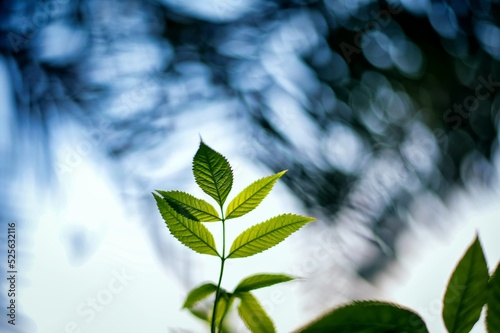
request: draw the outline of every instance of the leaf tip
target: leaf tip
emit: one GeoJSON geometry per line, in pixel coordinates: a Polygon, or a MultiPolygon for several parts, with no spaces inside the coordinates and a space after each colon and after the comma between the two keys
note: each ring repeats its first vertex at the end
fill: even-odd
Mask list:
{"type": "Polygon", "coordinates": [[[471,247],[474,246],[478,246],[482,249],[480,250],[483,251],[482,246],[482,245],[477,229],[476,232],[474,240],[471,245],[471,247]]]}

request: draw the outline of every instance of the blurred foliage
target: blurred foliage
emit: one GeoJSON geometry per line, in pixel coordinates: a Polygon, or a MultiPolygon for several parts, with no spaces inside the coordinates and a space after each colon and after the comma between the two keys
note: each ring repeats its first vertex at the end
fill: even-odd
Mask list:
{"type": "Polygon", "coordinates": [[[237,149],[248,158],[260,161],[275,171],[291,169],[284,180],[313,216],[337,225],[366,240],[371,246],[368,252],[352,251],[346,241],[345,252],[357,263],[362,276],[370,279],[394,254],[395,239],[406,226],[409,208],[415,199],[429,194],[444,198],[453,186],[476,182],[489,185],[494,176],[493,162],[498,144],[497,138],[500,78],[500,14],[498,1],[349,1],[345,0],[199,1],[162,0],[158,1],[39,0],[35,1],[2,1],[0,5],[0,62],[11,80],[13,113],[4,115],[1,138],[3,159],[1,170],[2,182],[6,183],[19,167],[21,152],[34,151],[28,159],[45,178],[59,171],[51,163],[51,131],[56,124],[72,118],[91,130],[108,123],[110,130],[100,147],[112,160],[132,162],[126,157],[155,148],[182,131],[186,117],[198,118],[200,112],[212,113],[214,118],[233,119],[238,124],[237,149]]]}

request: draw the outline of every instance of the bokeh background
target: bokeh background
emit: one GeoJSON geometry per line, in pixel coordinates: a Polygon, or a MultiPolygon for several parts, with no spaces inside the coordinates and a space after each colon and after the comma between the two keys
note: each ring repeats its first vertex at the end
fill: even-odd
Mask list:
{"type": "MultiPolygon", "coordinates": [[[[18,240],[18,321],[15,327],[1,320],[1,332],[44,333],[79,332],[206,332],[204,324],[180,309],[185,293],[196,284],[218,277],[218,261],[192,254],[170,236],[157,211],[150,192],[156,189],[180,189],[205,197],[195,186],[190,163],[202,136],[206,143],[226,156],[233,166],[236,184],[232,196],[258,177],[289,169],[266,202],[229,230],[231,238],[253,223],[283,212],[306,214],[319,219],[282,244],[263,254],[228,265],[223,283],[229,289],[247,274],[260,271],[283,272],[304,277],[302,281],[260,291],[257,295],[275,321],[279,332],[289,332],[335,305],[354,299],[375,298],[401,302],[418,310],[434,332],[444,332],[440,317],[440,299],[454,265],[477,232],[481,238],[491,270],[500,258],[499,114],[500,106],[500,3],[494,0],[464,1],[403,0],[399,1],[295,0],[160,0],[154,1],[66,0],[0,1],[0,213],[2,250],[6,241],[7,223],[16,221],[18,240]]],[[[6,279],[1,280],[0,302],[6,303],[6,279]]],[[[231,322],[236,333],[246,330],[236,319],[231,322]]],[[[6,271],[5,249],[0,265],[6,271]]]]}

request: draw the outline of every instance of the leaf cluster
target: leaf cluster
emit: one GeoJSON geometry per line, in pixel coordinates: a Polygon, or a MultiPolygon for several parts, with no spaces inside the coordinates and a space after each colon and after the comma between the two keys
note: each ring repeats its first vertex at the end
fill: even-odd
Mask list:
{"type": "Polygon", "coordinates": [[[179,191],[168,191],[158,190],[153,194],[160,212],[172,235],[185,245],[198,253],[218,256],[222,258],[239,258],[251,256],[266,250],[276,245],[306,224],[314,220],[314,218],[291,214],[282,214],[255,225],[246,230],[235,239],[227,256],[218,252],[213,236],[210,232],[201,222],[221,222],[243,216],[256,208],[270,192],[277,180],[285,174],[285,170],[270,176],[259,179],[248,186],[236,196],[228,205],[224,214],[223,206],[231,190],[233,182],[233,174],[229,163],[224,156],[209,147],[201,140],[199,148],[193,159],[193,171],[196,182],[203,191],[215,200],[222,214],[218,213],[216,208],[203,199],[197,198],[190,194],[179,191]]]}
{"type": "Polygon", "coordinates": [[[257,274],[242,280],[233,292],[229,292],[220,287],[225,260],[248,257],[264,251],[278,244],[306,224],[314,220],[314,218],[293,214],[281,214],[252,226],[235,238],[227,254],[225,250],[225,222],[242,216],[257,208],[272,189],[279,178],[285,174],[286,170],[254,181],[232,199],[224,211],[224,206],[232,188],[233,182],[232,168],[226,158],[201,141],[193,160],[193,172],[196,183],[204,192],[216,202],[218,209],[205,200],[184,192],[156,190],[153,194],[159,210],[171,234],[183,244],[198,253],[216,256],[221,259],[221,272],[218,284],[206,283],[190,291],[183,306],[200,318],[209,322],[213,333],[224,331],[223,320],[235,300],[239,301],[238,312],[241,318],[252,332],[275,332],[274,324],[258,301],[251,292],[253,290],[292,280],[292,277],[281,274],[257,274]],[[221,222],[223,227],[223,238],[222,251],[218,250],[213,236],[203,222],[221,222]],[[214,294],[215,297],[212,314],[197,310],[196,304],[214,294]]]}
{"type": "MultiPolygon", "coordinates": [[[[294,277],[282,274],[256,274],[243,279],[236,287],[232,293],[222,289],[222,297],[218,298],[218,303],[216,317],[216,326],[220,325],[229,308],[235,300],[239,300],[238,313],[247,326],[254,332],[275,332],[275,328],[273,322],[259,302],[251,292],[251,291],[281,283],[294,280],[294,277]]],[[[195,309],[197,304],[215,293],[217,289],[216,285],[212,283],[204,283],[190,291],[182,307],[191,310],[195,309]]]]}

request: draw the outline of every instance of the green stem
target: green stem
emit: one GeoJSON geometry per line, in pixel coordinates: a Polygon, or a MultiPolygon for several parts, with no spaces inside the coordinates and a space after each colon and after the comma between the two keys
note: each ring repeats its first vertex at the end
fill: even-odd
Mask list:
{"type": "Polygon", "coordinates": [[[221,214],[222,218],[221,218],[223,230],[222,234],[223,242],[222,246],[221,265],[220,274],[216,291],[215,300],[212,316],[211,327],[211,333],[216,333],[216,313],[219,297],[220,299],[220,288],[223,275],[224,267],[225,259],[226,261],[225,254],[225,220],[223,210],[221,205],[221,214]]]}

